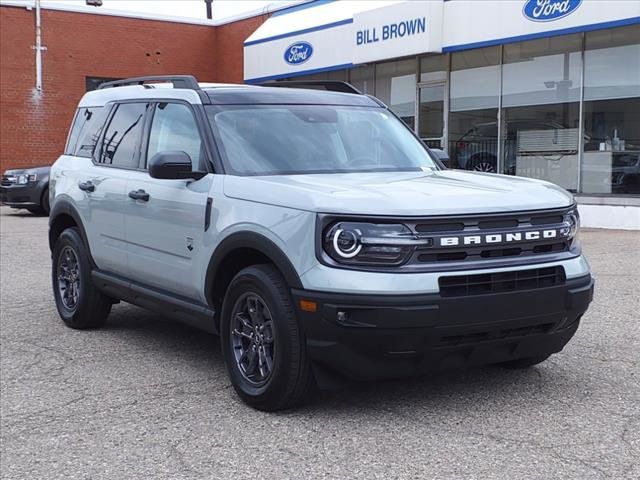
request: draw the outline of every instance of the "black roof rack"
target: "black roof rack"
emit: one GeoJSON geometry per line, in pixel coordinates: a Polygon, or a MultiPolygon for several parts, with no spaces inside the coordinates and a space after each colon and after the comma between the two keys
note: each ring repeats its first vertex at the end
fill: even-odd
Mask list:
{"type": "Polygon", "coordinates": [[[123,86],[138,85],[143,85],[156,82],[171,83],[175,89],[186,89],[193,90],[197,92],[203,104],[207,104],[210,103],[209,98],[206,94],[200,87],[196,78],[191,75],[168,75],[164,76],[152,76],[136,77],[106,82],[99,85],[98,89],[103,89],[123,86]]]}
{"type": "Polygon", "coordinates": [[[355,87],[347,82],[341,81],[308,80],[302,80],[298,81],[294,80],[295,81],[289,81],[267,82],[258,85],[263,86],[274,87],[297,88],[322,87],[328,91],[357,94],[362,96],[362,93],[355,87]]]}
{"type": "Polygon", "coordinates": [[[102,83],[98,88],[99,89],[132,85],[143,85],[147,83],[156,82],[172,83],[174,88],[178,88],[196,90],[200,89],[197,79],[193,76],[189,75],[170,75],[168,76],[152,76],[136,77],[112,81],[102,83]]]}

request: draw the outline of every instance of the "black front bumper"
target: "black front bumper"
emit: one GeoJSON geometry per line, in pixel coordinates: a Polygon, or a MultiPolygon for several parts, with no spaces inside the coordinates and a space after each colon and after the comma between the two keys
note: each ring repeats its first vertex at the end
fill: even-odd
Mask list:
{"type": "Polygon", "coordinates": [[[39,182],[30,182],[30,183],[19,185],[14,184],[9,186],[4,185],[0,186],[0,203],[15,208],[25,208],[40,207],[41,197],[43,189],[39,182]]]}
{"type": "Polygon", "coordinates": [[[307,341],[308,353],[316,365],[358,380],[412,376],[445,369],[476,366],[550,354],[560,351],[572,337],[578,328],[580,318],[593,298],[594,281],[590,276],[565,281],[562,285],[530,290],[454,297],[443,297],[438,294],[407,296],[366,295],[362,296],[294,290],[293,294],[307,341]],[[300,310],[300,300],[309,300],[317,302],[317,311],[313,313],[300,310]]]}

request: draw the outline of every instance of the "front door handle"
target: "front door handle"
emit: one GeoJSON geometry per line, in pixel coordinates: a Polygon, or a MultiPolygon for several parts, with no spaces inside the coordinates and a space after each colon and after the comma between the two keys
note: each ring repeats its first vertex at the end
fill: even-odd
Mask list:
{"type": "Polygon", "coordinates": [[[83,191],[92,192],[96,191],[95,190],[95,185],[90,181],[84,181],[86,182],[81,182],[78,184],[78,188],[83,191]]]}
{"type": "Polygon", "coordinates": [[[128,195],[129,195],[130,198],[137,200],[148,201],[150,197],[148,193],[146,193],[143,189],[139,189],[139,190],[130,191],[128,195]]]}

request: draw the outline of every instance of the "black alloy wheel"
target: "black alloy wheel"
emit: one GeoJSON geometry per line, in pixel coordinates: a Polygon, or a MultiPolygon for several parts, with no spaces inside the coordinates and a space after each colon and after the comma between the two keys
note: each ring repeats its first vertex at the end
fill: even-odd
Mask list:
{"type": "Polygon", "coordinates": [[[62,250],[58,258],[57,271],[57,281],[58,294],[61,300],[62,306],[70,312],[74,312],[77,307],[80,296],[80,273],[78,261],[78,257],[71,246],[65,246],[62,250]]]}
{"type": "Polygon", "coordinates": [[[248,382],[256,386],[262,386],[268,381],[273,371],[276,345],[274,334],[272,315],[265,301],[256,292],[246,292],[235,303],[232,314],[232,322],[231,339],[236,365],[243,376],[248,382]]]}

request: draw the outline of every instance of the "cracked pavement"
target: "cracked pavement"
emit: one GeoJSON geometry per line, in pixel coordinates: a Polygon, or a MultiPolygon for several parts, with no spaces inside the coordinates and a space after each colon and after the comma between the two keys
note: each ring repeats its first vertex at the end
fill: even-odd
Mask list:
{"type": "Polygon", "coordinates": [[[322,392],[302,409],[275,414],[259,413],[240,403],[227,379],[217,338],[126,304],[116,305],[105,328],[92,331],[74,331],[64,327],[55,310],[50,287],[50,256],[47,244],[47,219],[0,207],[0,381],[0,478],[7,479],[195,478],[398,479],[446,478],[561,479],[640,478],[640,232],[583,230],[584,247],[596,277],[596,297],[575,337],[564,350],[538,367],[523,371],[489,368],[416,379],[356,385],[337,392],[322,392]]]}

